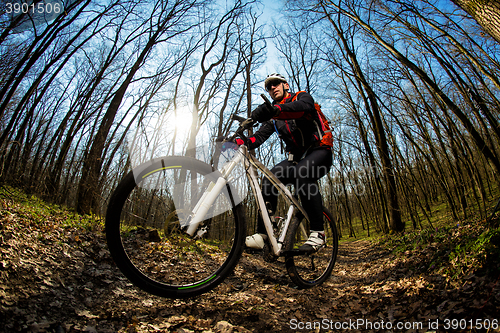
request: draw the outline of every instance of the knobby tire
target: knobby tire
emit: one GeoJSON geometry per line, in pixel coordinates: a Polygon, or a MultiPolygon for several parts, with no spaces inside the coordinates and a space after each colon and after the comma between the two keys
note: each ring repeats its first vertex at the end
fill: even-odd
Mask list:
{"type": "Polygon", "coordinates": [[[297,249],[306,242],[309,235],[309,227],[306,219],[293,219],[291,223],[285,239],[285,265],[292,281],[300,288],[309,288],[320,285],[330,277],[336,261],[338,250],[338,235],[335,223],[330,212],[323,206],[323,213],[324,225],[326,236],[326,246],[317,252],[306,254],[297,249]]]}
{"type": "Polygon", "coordinates": [[[147,292],[158,296],[172,298],[184,298],[196,296],[211,290],[221,283],[232,272],[240,257],[242,252],[246,228],[242,205],[233,205],[238,202],[236,190],[228,185],[218,197],[212,207],[216,213],[211,214],[204,222],[207,231],[201,239],[193,240],[181,230],[181,224],[210,183],[220,177],[220,173],[212,170],[211,166],[203,162],[189,157],[171,156],[156,159],[141,165],[129,173],[120,183],[111,196],[106,215],[106,237],[110,253],[119,269],[133,284],[147,292]]]}

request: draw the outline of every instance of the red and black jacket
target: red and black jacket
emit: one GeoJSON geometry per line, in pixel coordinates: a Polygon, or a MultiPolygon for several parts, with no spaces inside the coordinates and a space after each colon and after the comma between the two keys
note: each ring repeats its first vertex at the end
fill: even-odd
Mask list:
{"type": "Polygon", "coordinates": [[[268,139],[276,131],[285,144],[285,150],[295,155],[300,156],[310,147],[319,144],[321,136],[315,123],[319,122],[313,99],[309,93],[305,92],[290,93],[279,103],[272,103],[278,106],[281,110],[280,114],[274,118],[263,123],[259,129],[250,139],[249,149],[255,149],[268,139]]]}

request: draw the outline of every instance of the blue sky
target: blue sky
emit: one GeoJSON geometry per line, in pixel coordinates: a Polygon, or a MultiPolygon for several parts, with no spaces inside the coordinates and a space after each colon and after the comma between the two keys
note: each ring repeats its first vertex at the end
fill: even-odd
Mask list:
{"type": "MultiPolygon", "coordinates": [[[[267,39],[267,59],[263,66],[257,70],[258,75],[262,77],[262,82],[269,73],[278,72],[285,74],[283,66],[281,66],[278,60],[277,51],[272,39],[267,39]]],[[[260,18],[260,22],[263,24],[268,24],[267,29],[270,31],[273,21],[279,22],[282,17],[281,10],[285,3],[281,0],[275,1],[267,1],[263,0],[262,15],[260,18]]]]}

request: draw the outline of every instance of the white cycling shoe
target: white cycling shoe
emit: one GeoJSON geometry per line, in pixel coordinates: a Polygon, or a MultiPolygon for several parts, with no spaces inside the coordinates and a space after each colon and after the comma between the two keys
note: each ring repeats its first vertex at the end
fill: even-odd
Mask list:
{"type": "Polygon", "coordinates": [[[267,239],[267,235],[258,233],[255,234],[250,236],[246,236],[245,244],[248,248],[260,250],[264,248],[265,242],[267,239]]]}
{"type": "Polygon", "coordinates": [[[324,247],[326,243],[326,239],[325,232],[323,231],[311,231],[311,233],[308,239],[303,245],[299,247],[299,250],[301,250],[309,252],[315,252],[319,250],[324,247]]]}

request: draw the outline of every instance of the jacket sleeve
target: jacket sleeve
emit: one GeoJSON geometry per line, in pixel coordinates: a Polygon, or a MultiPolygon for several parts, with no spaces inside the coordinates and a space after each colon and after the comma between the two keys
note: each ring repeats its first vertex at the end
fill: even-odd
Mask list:
{"type": "Polygon", "coordinates": [[[312,114],[315,110],[314,101],[310,94],[306,92],[299,92],[295,101],[277,105],[281,110],[280,114],[274,119],[288,120],[286,119],[297,119],[302,117],[307,114],[312,114]]]}
{"type": "Polygon", "coordinates": [[[249,147],[247,147],[251,150],[254,149],[258,147],[268,139],[274,132],[274,126],[272,121],[271,120],[263,123],[259,129],[254,134],[252,137],[249,137],[250,143],[249,147]]]}

